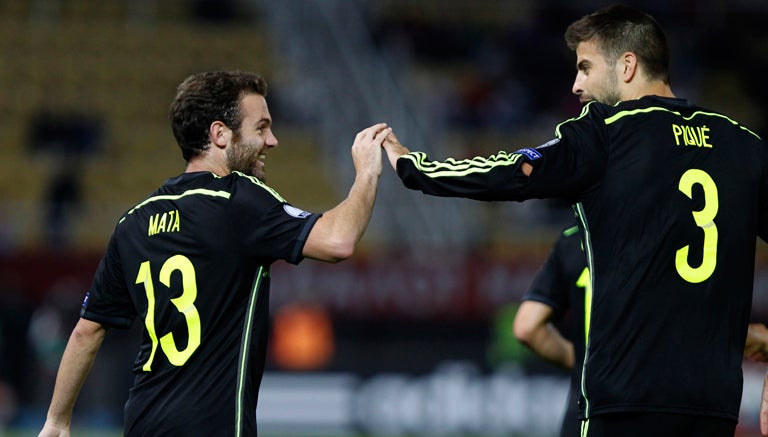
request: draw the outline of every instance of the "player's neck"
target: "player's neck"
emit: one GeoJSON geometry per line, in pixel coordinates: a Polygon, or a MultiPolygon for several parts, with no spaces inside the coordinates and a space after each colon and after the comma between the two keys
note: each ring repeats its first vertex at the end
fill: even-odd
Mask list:
{"type": "Polygon", "coordinates": [[[215,164],[206,159],[198,158],[194,158],[188,162],[185,172],[189,173],[194,172],[211,172],[215,174],[220,176],[224,176],[230,173],[229,169],[224,165],[213,165],[215,164]]]}
{"type": "Polygon", "coordinates": [[[635,100],[647,96],[655,96],[672,98],[676,97],[672,91],[668,83],[658,80],[647,82],[642,85],[643,86],[627,90],[622,100],[635,100]]]}

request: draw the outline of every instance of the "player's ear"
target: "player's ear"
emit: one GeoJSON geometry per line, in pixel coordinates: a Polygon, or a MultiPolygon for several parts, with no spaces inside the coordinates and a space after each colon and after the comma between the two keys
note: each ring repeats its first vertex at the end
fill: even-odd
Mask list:
{"type": "Polygon", "coordinates": [[[231,139],[232,135],[232,130],[227,127],[223,122],[219,121],[214,121],[209,128],[209,141],[217,146],[221,148],[225,147],[231,139]]]}
{"type": "Polygon", "coordinates": [[[630,52],[626,52],[619,58],[618,63],[621,70],[621,76],[624,82],[627,83],[631,82],[637,72],[638,66],[637,57],[634,53],[630,52]]]}

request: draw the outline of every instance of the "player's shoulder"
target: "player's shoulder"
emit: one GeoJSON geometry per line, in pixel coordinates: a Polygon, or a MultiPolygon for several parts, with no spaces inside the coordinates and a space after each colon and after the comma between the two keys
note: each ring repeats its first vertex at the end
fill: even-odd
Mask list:
{"type": "Polygon", "coordinates": [[[235,171],[224,177],[226,183],[230,185],[233,191],[240,190],[266,195],[281,203],[286,203],[285,199],[273,188],[260,179],[254,176],[245,174],[239,171],[235,171]]]}
{"type": "Polygon", "coordinates": [[[622,117],[628,115],[650,114],[657,113],[669,113],[687,120],[701,118],[708,119],[708,122],[721,123],[743,131],[758,138],[760,137],[732,116],[721,111],[707,107],[700,106],[684,98],[655,96],[656,95],[650,95],[634,100],[623,101],[612,107],[607,107],[606,110],[614,115],[614,117],[622,117]]]}

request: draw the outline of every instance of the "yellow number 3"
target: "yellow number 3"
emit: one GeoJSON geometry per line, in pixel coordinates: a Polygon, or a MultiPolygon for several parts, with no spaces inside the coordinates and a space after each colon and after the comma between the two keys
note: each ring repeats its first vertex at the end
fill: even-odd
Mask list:
{"type": "MultiPolygon", "coordinates": [[[[194,304],[197,294],[197,287],[195,270],[191,261],[183,255],[175,255],[168,259],[161,268],[159,278],[161,283],[170,288],[170,276],[175,271],[180,271],[182,279],[182,295],[169,300],[184,315],[188,329],[187,344],[185,349],[179,350],[176,345],[173,334],[169,332],[159,339],[159,343],[170,363],[176,366],[181,366],[185,363],[200,344],[201,337],[200,316],[194,304]]],[[[158,341],[155,325],[155,291],[149,261],[145,261],[141,264],[135,284],[143,284],[145,289],[148,303],[145,325],[152,342],[152,350],[149,358],[143,367],[143,371],[150,371],[157,347],[158,341]]]]}
{"type": "Polygon", "coordinates": [[[697,184],[703,188],[705,204],[702,210],[692,212],[696,225],[704,231],[704,238],[702,262],[698,267],[691,267],[688,262],[689,244],[677,250],[676,255],[676,268],[680,276],[685,280],[692,283],[700,283],[709,278],[715,270],[717,259],[718,230],[714,222],[719,206],[717,187],[712,178],[704,171],[697,169],[689,169],[682,176],[679,183],[679,190],[692,199],[692,187],[697,184]]]}

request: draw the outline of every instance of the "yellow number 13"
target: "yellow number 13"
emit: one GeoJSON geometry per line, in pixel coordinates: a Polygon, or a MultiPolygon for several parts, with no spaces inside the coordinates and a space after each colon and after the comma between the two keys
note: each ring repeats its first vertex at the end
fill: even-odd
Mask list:
{"type": "Polygon", "coordinates": [[[712,178],[704,171],[697,169],[689,169],[684,173],[679,182],[679,190],[692,199],[692,187],[697,184],[703,188],[704,194],[704,206],[702,210],[692,212],[696,225],[704,231],[704,238],[702,262],[698,267],[691,267],[688,262],[689,244],[677,250],[675,263],[677,271],[682,278],[691,283],[700,283],[709,278],[715,270],[717,259],[718,230],[714,222],[719,206],[718,193],[716,185],[712,178]]]}
{"type": "MultiPolygon", "coordinates": [[[[182,278],[182,294],[170,300],[177,309],[184,315],[188,329],[187,346],[184,350],[178,350],[172,333],[167,333],[159,339],[159,343],[170,363],[176,366],[181,366],[185,363],[200,344],[201,337],[200,316],[194,304],[197,294],[197,287],[195,270],[191,261],[183,255],[174,255],[167,260],[161,268],[159,278],[161,283],[170,288],[170,276],[175,271],[180,271],[182,278]]],[[[136,280],[136,284],[143,284],[146,292],[148,305],[145,325],[152,342],[152,350],[149,358],[143,367],[143,371],[150,371],[157,347],[158,341],[155,325],[155,290],[149,260],[141,264],[136,280]]]]}

